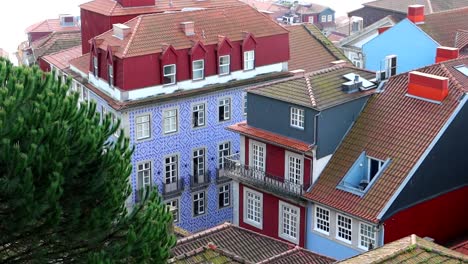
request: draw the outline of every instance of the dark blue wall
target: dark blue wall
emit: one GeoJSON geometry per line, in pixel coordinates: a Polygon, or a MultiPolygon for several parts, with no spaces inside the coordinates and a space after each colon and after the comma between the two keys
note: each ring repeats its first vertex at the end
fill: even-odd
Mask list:
{"type": "MultiPolygon", "coordinates": [[[[385,220],[397,212],[434,197],[440,195],[468,184],[468,157],[467,153],[468,145],[468,106],[466,103],[459,113],[434,147],[430,152],[416,172],[387,211],[382,220],[385,220]]],[[[468,210],[468,203],[465,201],[460,201],[460,210],[468,210]]]]}
{"type": "Polygon", "coordinates": [[[365,97],[324,110],[320,114],[318,122],[318,129],[317,150],[316,154],[318,159],[333,153],[341,142],[350,127],[358,117],[369,97],[365,97]]]}
{"type": "Polygon", "coordinates": [[[314,117],[318,112],[306,107],[300,106],[266,97],[250,93],[247,93],[247,106],[248,112],[247,119],[248,124],[255,127],[305,142],[311,144],[314,142],[314,117]],[[290,109],[292,106],[304,109],[305,111],[305,126],[303,130],[295,128],[290,126],[290,109]]]}

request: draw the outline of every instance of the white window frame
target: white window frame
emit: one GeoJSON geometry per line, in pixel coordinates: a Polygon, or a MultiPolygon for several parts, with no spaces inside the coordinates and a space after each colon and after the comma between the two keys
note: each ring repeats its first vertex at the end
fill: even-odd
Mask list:
{"type": "Polygon", "coordinates": [[[108,83],[110,87],[114,87],[114,68],[112,64],[108,64],[108,83]]]}
{"type": "Polygon", "coordinates": [[[286,179],[296,184],[298,184],[302,185],[304,180],[304,159],[302,155],[293,152],[287,151],[286,150],[285,161],[285,179],[286,179]],[[290,157],[296,159],[298,159],[300,162],[300,166],[299,179],[291,179],[290,176],[290,157]]]}
{"type": "Polygon", "coordinates": [[[151,138],[151,115],[149,114],[144,114],[135,117],[135,137],[137,141],[146,139],[151,138]]]}
{"type": "Polygon", "coordinates": [[[252,70],[255,69],[255,50],[248,50],[250,51],[245,51],[243,55],[244,55],[244,66],[243,64],[244,71],[252,70]]]}
{"type": "Polygon", "coordinates": [[[321,21],[322,23],[326,22],[326,18],[327,20],[326,15],[322,15],[321,17],[321,21]]]}
{"type": "MultiPolygon", "coordinates": [[[[300,208],[296,206],[286,203],[282,201],[279,201],[279,210],[278,214],[279,219],[278,232],[278,236],[282,238],[295,244],[299,244],[300,234],[300,208]],[[296,221],[293,225],[289,225],[292,227],[294,226],[296,230],[296,236],[292,236],[283,232],[284,230],[283,226],[284,228],[285,221],[291,221],[291,219],[287,220],[284,218],[285,214],[285,209],[290,210],[295,210],[297,214],[295,214],[296,220],[296,221]]],[[[289,213],[292,217],[293,216],[291,212],[289,213]]]]}
{"type": "Polygon", "coordinates": [[[85,87],[86,86],[81,84],[81,96],[83,101],[88,102],[89,100],[89,92],[87,88],[85,87]]]}
{"type": "Polygon", "coordinates": [[[242,104],[243,102],[243,114],[246,118],[247,114],[247,92],[244,92],[242,95],[243,100],[242,104]]]}
{"type": "Polygon", "coordinates": [[[170,108],[168,109],[164,109],[163,112],[163,134],[169,134],[176,133],[178,130],[178,109],[176,108],[170,108]]]}
{"type": "Polygon", "coordinates": [[[192,212],[194,217],[201,216],[205,214],[206,214],[206,193],[205,191],[201,191],[201,192],[194,193],[192,196],[192,207],[193,211],[192,212]],[[198,208],[198,213],[195,213],[195,206],[199,207],[198,208]],[[201,198],[200,199],[200,194],[203,194],[203,197],[201,198]],[[197,204],[197,205],[195,204],[196,202],[197,204]]]}
{"type": "Polygon", "coordinates": [[[367,156],[367,160],[368,164],[367,168],[367,172],[366,176],[369,184],[371,181],[370,177],[371,171],[371,164],[372,160],[374,160],[378,162],[378,169],[374,177],[380,172],[385,162],[379,159],[374,158],[369,156],[367,156]]]}
{"type": "Polygon", "coordinates": [[[179,156],[176,154],[170,154],[172,155],[165,156],[163,159],[164,172],[163,177],[163,186],[173,184],[177,185],[177,183],[179,179],[179,173],[178,175],[179,169],[179,156]],[[170,166],[170,168],[168,171],[168,166],[170,166]],[[167,162],[167,159],[169,159],[169,162],[167,162]],[[168,173],[170,174],[168,178],[168,173]],[[168,180],[169,178],[169,182],[168,184],[168,180]]]}
{"type": "Polygon", "coordinates": [[[218,72],[219,70],[219,75],[226,75],[230,74],[230,55],[222,55],[224,56],[219,56],[218,61],[219,67],[218,72]],[[222,64],[221,61],[223,58],[227,58],[227,63],[222,64]],[[222,70],[223,68],[228,70],[222,70]]]}
{"type": "Polygon", "coordinates": [[[359,222],[359,232],[358,247],[364,250],[369,250],[368,245],[367,247],[361,244],[364,242],[367,243],[371,242],[372,239],[373,241],[373,248],[375,248],[377,247],[376,243],[377,243],[376,237],[376,233],[373,226],[363,222],[359,222]],[[373,234],[373,237],[371,237],[367,234],[363,234],[362,230],[363,232],[362,226],[367,227],[367,228],[370,227],[370,233],[373,234]],[[363,241],[366,240],[368,241],[363,241]]]}
{"type": "Polygon", "coordinates": [[[192,171],[193,177],[203,177],[205,174],[207,165],[206,156],[206,149],[204,148],[197,148],[192,151],[192,171]],[[197,166],[197,168],[194,167],[197,166]]]}
{"type": "Polygon", "coordinates": [[[243,219],[244,223],[248,224],[255,227],[259,229],[263,229],[263,194],[259,192],[255,191],[244,186],[243,191],[244,198],[243,201],[243,219]],[[259,197],[259,207],[258,205],[259,210],[258,215],[259,221],[255,221],[254,219],[250,219],[248,215],[248,209],[249,199],[250,199],[248,195],[249,193],[255,196],[259,197]]]}
{"type": "Polygon", "coordinates": [[[231,108],[232,102],[232,101],[230,97],[226,97],[224,98],[220,98],[218,101],[218,121],[221,122],[229,121],[231,118],[232,106],[231,108]],[[219,120],[219,119],[221,112],[221,106],[222,108],[223,120],[219,120]]]}
{"type": "Polygon", "coordinates": [[[314,219],[314,230],[318,232],[323,234],[328,235],[330,234],[331,224],[331,214],[330,210],[323,207],[319,206],[316,205],[315,207],[313,219],[314,219]],[[321,223],[320,225],[328,226],[328,231],[325,230],[319,227],[319,220],[323,222],[323,224],[321,223]],[[322,217],[318,217],[319,213],[321,214],[319,215],[326,215],[328,216],[328,220],[327,220],[322,217]],[[325,212],[327,212],[327,214],[322,213],[322,211],[325,212]]]}
{"type": "Polygon", "coordinates": [[[290,126],[295,128],[302,129],[302,131],[305,127],[305,110],[302,108],[295,107],[291,107],[290,110],[290,126]]]}
{"type": "Polygon", "coordinates": [[[249,164],[252,168],[265,172],[266,166],[266,153],[267,149],[266,148],[266,144],[261,142],[250,139],[249,140],[249,164]],[[254,158],[254,145],[263,148],[262,159],[263,163],[262,166],[257,166],[259,165],[254,158]]]}
{"type": "Polygon", "coordinates": [[[97,78],[99,74],[99,62],[98,57],[97,55],[93,55],[92,57],[93,63],[93,75],[97,78]]]}
{"type": "Polygon", "coordinates": [[[222,185],[218,186],[218,207],[219,209],[226,208],[230,206],[231,206],[231,188],[230,184],[224,184],[226,185],[222,185]],[[222,204],[220,204],[220,200],[221,198],[223,199],[222,204]]]}
{"type": "MultiPolygon", "coordinates": [[[[339,213],[337,213],[336,216],[336,234],[335,238],[338,240],[342,241],[349,244],[352,244],[352,234],[353,224],[353,220],[352,218],[339,213]],[[345,221],[340,221],[340,217],[344,219],[345,220],[350,220],[349,224],[350,226],[348,229],[345,225],[340,225],[340,222],[344,222],[345,221]],[[342,233],[345,235],[349,235],[350,237],[350,239],[349,240],[339,235],[342,233]],[[341,229],[342,227],[343,231],[349,231],[349,234],[346,234],[346,232],[342,232],[341,233],[340,227],[341,229]]],[[[346,225],[349,223],[345,223],[346,225]]]]}
{"type": "Polygon", "coordinates": [[[308,19],[308,23],[313,24],[314,24],[314,16],[309,16],[308,19]]]}
{"type": "Polygon", "coordinates": [[[205,78],[204,71],[204,61],[203,59],[201,60],[194,60],[192,63],[192,80],[203,80],[205,78]],[[201,68],[195,68],[196,63],[200,63],[201,61],[201,68]],[[196,72],[199,73],[201,73],[199,77],[196,77],[196,72]]]}
{"type": "MultiPolygon", "coordinates": [[[[117,124],[118,120],[117,116],[114,112],[110,112],[112,121],[112,124],[117,124]]],[[[120,135],[120,127],[114,132],[114,136],[118,138],[120,135]]]]}
{"type": "Polygon", "coordinates": [[[137,172],[137,190],[141,190],[146,188],[147,186],[151,187],[153,185],[152,178],[152,166],[151,161],[143,161],[138,163],[137,164],[136,168],[137,172]],[[141,188],[139,188],[140,182],[140,173],[142,174],[141,178],[142,176],[141,188]],[[147,174],[147,175],[144,174],[148,173],[147,174]],[[148,180],[148,182],[145,181],[148,180]],[[144,166],[142,167],[139,166],[144,166]]]}
{"type": "Polygon", "coordinates": [[[203,103],[192,104],[192,128],[198,128],[206,126],[206,105],[207,104],[203,103]],[[196,118],[195,119],[195,115],[196,111],[198,113],[196,118]],[[197,125],[194,124],[197,123],[197,125]]]}
{"type": "Polygon", "coordinates": [[[220,169],[224,168],[224,158],[229,157],[231,154],[231,143],[230,141],[226,141],[219,144],[218,145],[218,168],[220,169]],[[227,145],[227,149],[226,147],[227,145]]]}
{"type": "Polygon", "coordinates": [[[173,223],[178,223],[180,219],[180,204],[179,199],[174,199],[166,201],[165,202],[166,206],[170,207],[169,208],[169,210],[173,215],[173,223]],[[174,205],[175,203],[175,207],[174,205]]]}
{"type": "Polygon", "coordinates": [[[328,15],[327,18],[327,22],[331,22],[333,18],[332,15],[328,15]]]}
{"type": "Polygon", "coordinates": [[[163,66],[163,79],[162,81],[163,85],[171,85],[176,83],[176,64],[168,64],[163,66]],[[166,70],[164,70],[168,67],[173,67],[174,69],[173,73],[170,73],[166,74],[166,70]],[[165,79],[166,77],[171,79],[171,82],[169,83],[165,83],[165,79]]]}

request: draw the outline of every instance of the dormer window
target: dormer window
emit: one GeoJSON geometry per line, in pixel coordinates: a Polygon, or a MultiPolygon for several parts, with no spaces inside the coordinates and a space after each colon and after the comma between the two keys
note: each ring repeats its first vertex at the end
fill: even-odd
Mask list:
{"type": "Polygon", "coordinates": [[[113,87],[114,85],[114,69],[112,64],[109,64],[108,67],[108,82],[109,86],[113,87]]]}
{"type": "Polygon", "coordinates": [[[219,75],[225,75],[230,73],[230,55],[226,55],[224,56],[220,56],[219,59],[219,75]]]}
{"type": "Polygon", "coordinates": [[[249,51],[244,52],[244,70],[253,70],[255,66],[255,62],[254,64],[255,58],[255,51],[253,50],[249,51]]]}
{"type": "Polygon", "coordinates": [[[176,80],[176,65],[174,64],[170,64],[172,65],[168,65],[164,66],[163,71],[164,76],[163,80],[163,84],[167,85],[171,84],[175,84],[176,80]]]}
{"type": "Polygon", "coordinates": [[[193,80],[200,80],[204,79],[204,60],[195,60],[197,61],[193,61],[193,80]]]}
{"type": "Polygon", "coordinates": [[[93,58],[93,75],[96,77],[98,77],[99,71],[98,59],[97,55],[93,55],[92,60],[93,58]]]}
{"type": "Polygon", "coordinates": [[[383,173],[390,162],[390,159],[385,160],[381,160],[367,155],[364,151],[356,161],[351,167],[336,188],[346,191],[350,192],[357,195],[362,196],[369,190],[372,185],[378,178],[383,173]]]}

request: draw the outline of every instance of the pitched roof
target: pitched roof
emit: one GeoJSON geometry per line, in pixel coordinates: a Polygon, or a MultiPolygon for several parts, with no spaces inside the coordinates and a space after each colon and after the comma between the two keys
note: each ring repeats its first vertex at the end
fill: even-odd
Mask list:
{"type": "Polygon", "coordinates": [[[461,30],[461,29],[457,31],[455,41],[455,47],[461,50],[463,49],[467,49],[468,47],[468,30],[461,30]]]}
{"type": "Polygon", "coordinates": [[[100,47],[106,50],[108,45],[119,47],[114,55],[120,58],[138,56],[157,53],[163,51],[163,46],[169,44],[178,49],[188,48],[192,47],[194,42],[202,41],[205,45],[218,43],[218,36],[221,35],[228,37],[231,41],[239,41],[244,39],[244,32],[246,31],[252,34],[256,37],[270,36],[280,34],[288,34],[287,30],[267,16],[244,3],[243,5],[235,7],[228,7],[220,9],[209,9],[196,11],[142,15],[131,20],[125,24],[131,28],[131,33],[122,40],[115,37],[112,30],[95,37],[104,40],[100,47]],[[194,36],[187,36],[181,29],[180,23],[189,21],[194,22],[195,32],[194,36]]]}
{"type": "Polygon", "coordinates": [[[303,249],[298,250],[295,245],[266,236],[228,223],[221,225],[193,235],[189,237],[178,240],[177,244],[172,250],[174,257],[181,256],[205,246],[212,242],[218,249],[236,256],[248,263],[295,263],[300,264],[313,263],[332,263],[334,260],[303,249]],[[291,262],[289,258],[290,256],[298,261],[291,262]],[[296,258],[296,254],[300,254],[301,258],[296,258]],[[280,261],[284,259],[289,262],[280,261]]]}
{"type": "Polygon", "coordinates": [[[455,42],[457,30],[463,29],[464,30],[468,30],[468,3],[465,1],[466,6],[463,8],[456,9],[438,13],[431,14],[426,16],[424,24],[419,25],[422,29],[436,41],[440,44],[444,46],[455,47],[455,42]],[[451,19],[446,19],[449,17],[451,19]]]}
{"type": "Polygon", "coordinates": [[[325,6],[313,3],[309,3],[311,4],[298,4],[295,10],[297,13],[304,14],[315,14],[320,13],[325,10],[328,9],[332,9],[327,6],[325,6]]]}
{"type": "Polygon", "coordinates": [[[285,79],[255,87],[248,90],[248,92],[271,98],[296,104],[315,109],[319,111],[330,107],[360,98],[374,93],[375,89],[372,90],[349,93],[343,92],[341,89],[342,84],[349,81],[343,76],[350,73],[354,73],[368,80],[374,78],[375,74],[369,71],[349,66],[337,66],[329,68],[288,79],[285,79]]]}
{"type": "Polygon", "coordinates": [[[79,31],[80,27],[76,25],[72,26],[61,26],[60,23],[60,19],[48,19],[39,22],[28,27],[25,31],[25,33],[44,32],[51,32],[70,31],[79,31]]]}
{"type": "Polygon", "coordinates": [[[468,257],[464,255],[439,245],[416,236],[417,235],[411,235],[380,247],[348,259],[337,262],[343,264],[351,264],[372,263],[376,264],[385,263],[413,264],[434,263],[443,263],[452,264],[465,263],[468,261],[468,257]]]}
{"type": "Polygon", "coordinates": [[[278,13],[285,12],[289,12],[289,8],[285,6],[272,1],[267,2],[269,1],[249,0],[240,0],[243,2],[248,4],[253,7],[262,12],[270,12],[275,13],[280,12],[278,13]]]}
{"type": "Polygon", "coordinates": [[[277,145],[290,149],[301,152],[307,152],[311,150],[312,146],[308,144],[301,141],[290,138],[264,130],[250,126],[244,121],[239,123],[232,125],[226,128],[227,129],[234,132],[249,136],[249,137],[259,139],[270,142],[277,145]]]}
{"type": "Polygon", "coordinates": [[[451,249],[456,251],[465,255],[468,255],[468,239],[452,247],[451,248],[451,249]]]}
{"type": "Polygon", "coordinates": [[[375,1],[369,2],[362,5],[372,7],[383,9],[395,11],[406,14],[408,9],[408,5],[419,4],[425,6],[425,14],[429,14],[463,7],[467,6],[466,0],[397,0],[399,1],[391,0],[379,0],[375,1]]]}
{"type": "Polygon", "coordinates": [[[31,43],[31,47],[32,47],[34,51],[34,55],[36,59],[43,56],[74,47],[81,45],[81,31],[73,31],[71,32],[54,32],[46,36],[31,43]]]}
{"type": "Polygon", "coordinates": [[[247,263],[239,257],[224,251],[217,249],[215,245],[210,244],[210,245],[205,246],[186,253],[182,255],[169,259],[168,263],[181,263],[179,264],[186,263],[195,264],[218,263],[230,263],[234,264],[247,263]]]}
{"type": "Polygon", "coordinates": [[[109,16],[116,16],[133,15],[157,13],[162,13],[168,11],[179,11],[185,8],[217,8],[241,4],[241,2],[237,0],[215,0],[205,1],[183,0],[156,0],[154,6],[130,7],[122,7],[117,1],[111,0],[93,0],[93,1],[82,4],[80,8],[104,15],[109,16]]]}
{"type": "Polygon", "coordinates": [[[54,53],[44,56],[42,59],[58,68],[58,69],[62,70],[69,67],[70,65],[70,61],[81,56],[82,54],[82,49],[81,45],[79,45],[68,49],[54,53]]]}
{"type": "MultiPolygon", "coordinates": [[[[325,38],[320,39],[314,36],[309,29],[316,29],[316,26],[295,25],[286,27],[289,31],[290,59],[288,63],[289,71],[301,69],[309,72],[330,67],[332,62],[338,60],[343,59],[344,55],[329,42],[324,42],[325,38]]],[[[323,35],[317,28],[317,32],[313,33],[323,35]]]]}
{"type": "MultiPolygon", "coordinates": [[[[366,27],[362,30],[358,32],[347,37],[340,42],[339,45],[343,47],[355,47],[354,44],[359,43],[357,46],[360,48],[363,45],[362,40],[371,37],[371,36],[376,34],[378,28],[385,26],[392,26],[396,24],[397,22],[393,16],[389,15],[381,19],[366,27]]],[[[347,25],[349,29],[349,26],[350,21],[347,25]]]]}
{"type": "Polygon", "coordinates": [[[304,27],[308,30],[310,34],[316,38],[317,40],[321,42],[323,46],[327,48],[328,52],[329,51],[339,60],[349,61],[347,57],[343,54],[343,52],[339,49],[321,32],[319,28],[318,29],[315,25],[309,24],[305,24],[304,27]]]}
{"type": "Polygon", "coordinates": [[[453,67],[462,64],[468,64],[468,58],[464,58],[433,65],[420,69],[418,71],[450,78],[449,94],[440,105],[406,96],[408,83],[408,73],[402,74],[390,78],[383,93],[376,94],[370,99],[355,123],[311,189],[304,197],[319,203],[373,222],[379,222],[378,216],[413,168],[424,152],[436,137],[460,103],[460,98],[464,92],[468,92],[467,77],[457,73],[458,71],[453,67]],[[391,163],[374,182],[370,189],[362,197],[336,188],[363,151],[368,155],[382,160],[391,159],[391,163]]]}
{"type": "Polygon", "coordinates": [[[77,69],[84,74],[86,74],[89,72],[90,58],[90,53],[88,53],[76,58],[69,61],[69,64],[77,69]]]}

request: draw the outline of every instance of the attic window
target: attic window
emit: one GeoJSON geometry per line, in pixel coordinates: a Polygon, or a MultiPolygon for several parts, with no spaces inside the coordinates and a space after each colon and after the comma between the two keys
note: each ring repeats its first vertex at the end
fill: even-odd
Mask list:
{"type": "Polygon", "coordinates": [[[337,187],[339,189],[350,192],[357,195],[362,196],[369,190],[371,186],[383,172],[386,168],[390,162],[390,159],[384,160],[377,159],[373,157],[367,156],[365,152],[363,152],[349,170],[337,187]]]}
{"type": "Polygon", "coordinates": [[[468,76],[468,67],[465,65],[458,65],[460,66],[455,66],[454,68],[466,76],[468,76]]]}

